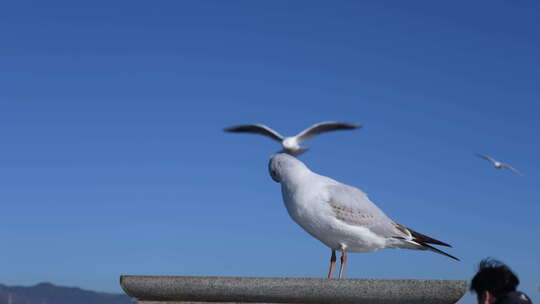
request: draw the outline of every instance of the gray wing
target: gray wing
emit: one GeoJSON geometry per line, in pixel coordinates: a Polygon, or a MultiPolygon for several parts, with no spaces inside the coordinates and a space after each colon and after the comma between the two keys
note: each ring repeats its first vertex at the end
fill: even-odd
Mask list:
{"type": "Polygon", "coordinates": [[[503,163],[500,165],[504,168],[508,169],[517,174],[521,176],[523,176],[523,174],[521,172],[509,165],[504,163],[503,163]]]}
{"type": "Polygon", "coordinates": [[[347,123],[344,123],[329,121],[327,122],[323,122],[315,124],[300,133],[296,137],[299,144],[305,141],[310,139],[316,135],[326,132],[338,130],[350,130],[362,127],[359,125],[347,123]]]}
{"type": "Polygon", "coordinates": [[[274,130],[269,127],[265,125],[259,124],[254,124],[250,125],[241,125],[229,127],[224,129],[224,131],[228,132],[243,133],[252,133],[264,135],[272,138],[277,141],[282,142],[284,138],[284,137],[274,130]]]}
{"type": "Polygon", "coordinates": [[[330,204],[336,218],[350,225],[364,227],[381,237],[403,240],[403,242],[413,244],[415,249],[428,250],[438,253],[459,261],[460,259],[430,245],[431,244],[452,247],[450,245],[415,231],[409,228],[395,222],[386,216],[383,211],[370,201],[365,193],[354,187],[341,184],[329,186],[328,190],[330,194],[328,204],[330,204]]]}
{"type": "Polygon", "coordinates": [[[495,163],[497,161],[491,157],[490,156],[478,153],[476,153],[476,157],[477,156],[483,159],[490,161],[491,163],[495,163]]]}
{"type": "Polygon", "coordinates": [[[329,198],[328,202],[336,218],[341,221],[350,225],[364,227],[369,229],[378,235],[388,238],[393,237],[411,239],[411,234],[405,229],[401,229],[400,225],[391,220],[383,211],[370,201],[366,194],[357,188],[343,184],[337,184],[328,186],[329,198]]]}

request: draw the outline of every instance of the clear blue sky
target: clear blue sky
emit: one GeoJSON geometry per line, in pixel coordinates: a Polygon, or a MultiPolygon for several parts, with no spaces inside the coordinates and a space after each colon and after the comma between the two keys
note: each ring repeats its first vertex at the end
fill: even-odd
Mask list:
{"type": "Polygon", "coordinates": [[[454,245],[449,252],[463,259],[460,263],[429,252],[394,250],[350,255],[347,277],[470,279],[479,260],[490,255],[507,263],[520,275],[523,290],[539,303],[540,161],[540,121],[540,5],[539,1],[417,1],[413,2],[347,1],[158,1],[94,1],[87,3],[68,1],[13,1],[0,4],[0,197],[1,283],[26,285],[43,281],[107,291],[119,291],[119,274],[277,276],[325,277],[330,251],[299,228],[286,213],[278,186],[267,173],[267,160],[280,146],[261,136],[223,133],[222,127],[244,123],[264,123],[289,136],[318,121],[337,120],[364,124],[364,130],[323,135],[307,143],[313,149],[301,157],[314,171],[362,188],[386,213],[400,223],[454,245]],[[487,153],[524,171],[524,178],[491,168],[488,163],[472,155],[476,152],[487,153]]]}

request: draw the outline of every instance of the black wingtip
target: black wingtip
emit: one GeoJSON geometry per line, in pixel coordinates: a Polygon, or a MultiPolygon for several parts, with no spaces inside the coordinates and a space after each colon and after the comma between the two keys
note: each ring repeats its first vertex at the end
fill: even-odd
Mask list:
{"type": "Polygon", "coordinates": [[[364,126],[360,124],[358,124],[345,122],[333,121],[326,121],[318,124],[318,125],[331,124],[335,126],[338,126],[337,130],[349,130],[361,128],[364,126]]]}
{"type": "Polygon", "coordinates": [[[427,249],[428,250],[438,253],[442,255],[444,255],[457,261],[461,261],[460,259],[441,250],[429,245],[430,244],[424,243],[418,243],[427,249]]]}
{"type": "Polygon", "coordinates": [[[227,127],[223,129],[223,131],[228,132],[244,132],[249,131],[249,129],[256,125],[235,125],[233,126],[227,127]]]}
{"type": "Polygon", "coordinates": [[[348,129],[358,129],[363,127],[363,125],[359,124],[347,123],[343,123],[343,126],[348,129]]]}
{"type": "Polygon", "coordinates": [[[420,243],[427,243],[432,244],[449,247],[453,247],[449,244],[435,239],[428,236],[415,231],[407,227],[406,228],[411,234],[414,240],[420,243]]]}
{"type": "Polygon", "coordinates": [[[487,155],[479,153],[475,153],[475,157],[476,156],[482,159],[490,161],[493,161],[492,158],[487,155]]]}

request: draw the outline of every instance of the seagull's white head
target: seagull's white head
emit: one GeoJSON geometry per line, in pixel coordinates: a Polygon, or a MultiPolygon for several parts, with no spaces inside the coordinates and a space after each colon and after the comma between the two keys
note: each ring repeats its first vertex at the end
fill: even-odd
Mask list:
{"type": "Polygon", "coordinates": [[[293,156],[285,153],[279,153],[272,156],[269,162],[269,171],[270,175],[274,181],[280,183],[286,178],[295,172],[302,172],[308,168],[303,163],[293,156]]]}

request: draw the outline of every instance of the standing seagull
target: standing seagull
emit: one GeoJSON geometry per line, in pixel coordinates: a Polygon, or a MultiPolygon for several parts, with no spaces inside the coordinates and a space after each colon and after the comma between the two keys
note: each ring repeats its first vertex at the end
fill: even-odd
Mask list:
{"type": "Polygon", "coordinates": [[[492,163],[495,168],[498,169],[508,169],[517,174],[521,176],[523,176],[523,174],[516,169],[509,165],[498,161],[487,155],[479,154],[477,153],[476,155],[481,158],[487,160],[491,163],[492,163]]]}
{"type": "Polygon", "coordinates": [[[301,161],[287,154],[280,153],[275,155],[270,159],[269,166],[270,175],[274,181],[281,183],[282,195],[287,210],[292,219],[306,231],[331,249],[330,269],[328,275],[329,280],[333,275],[337,249],[342,251],[339,277],[342,279],[347,257],[346,252],[371,252],[386,248],[398,248],[420,250],[429,250],[459,261],[459,259],[428,244],[433,244],[451,247],[450,245],[414,231],[394,221],[388,217],[373,203],[369,200],[366,194],[359,189],[339,182],[327,177],[314,173],[301,161]]]}
{"type": "Polygon", "coordinates": [[[306,141],[319,134],[326,132],[338,130],[350,130],[362,127],[354,124],[329,121],[315,124],[296,135],[291,137],[285,137],[269,127],[265,125],[259,124],[243,125],[235,126],[223,129],[228,132],[244,132],[261,134],[272,138],[278,141],[282,144],[283,150],[279,151],[295,156],[297,156],[309,150],[309,147],[301,147],[300,144],[305,141],[306,141]]]}

